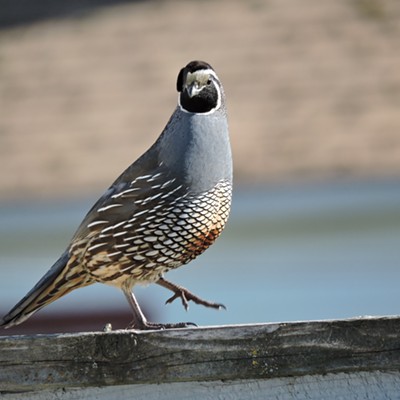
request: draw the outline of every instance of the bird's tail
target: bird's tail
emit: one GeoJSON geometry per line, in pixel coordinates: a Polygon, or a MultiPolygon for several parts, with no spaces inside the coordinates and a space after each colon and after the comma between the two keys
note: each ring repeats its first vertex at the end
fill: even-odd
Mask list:
{"type": "Polygon", "coordinates": [[[27,319],[38,310],[56,300],[76,288],[86,286],[92,283],[88,278],[85,273],[78,268],[72,268],[71,261],[67,250],[24,298],[13,307],[9,313],[0,320],[0,326],[7,328],[21,323],[27,319]]]}

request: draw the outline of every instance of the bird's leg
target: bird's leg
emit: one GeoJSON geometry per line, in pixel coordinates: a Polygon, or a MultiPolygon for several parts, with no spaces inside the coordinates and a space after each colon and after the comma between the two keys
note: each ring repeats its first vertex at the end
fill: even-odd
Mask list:
{"type": "Polygon", "coordinates": [[[129,326],[130,327],[139,329],[143,329],[147,324],[147,320],[142,311],[132,291],[128,289],[123,289],[125,295],[130,305],[133,312],[133,320],[129,326]]]}
{"type": "Polygon", "coordinates": [[[154,323],[147,321],[132,291],[128,288],[122,287],[123,291],[130,305],[133,312],[133,320],[127,329],[148,330],[165,329],[180,328],[184,328],[192,326],[196,326],[196,324],[190,322],[174,323],[168,324],[154,323]]]}
{"type": "Polygon", "coordinates": [[[166,304],[172,303],[175,299],[180,298],[182,302],[183,307],[187,310],[189,306],[187,301],[192,301],[197,304],[202,305],[206,307],[218,309],[227,309],[223,304],[207,301],[202,299],[195,295],[185,288],[166,280],[162,277],[155,283],[165,288],[174,292],[174,295],[167,300],[166,304]]]}

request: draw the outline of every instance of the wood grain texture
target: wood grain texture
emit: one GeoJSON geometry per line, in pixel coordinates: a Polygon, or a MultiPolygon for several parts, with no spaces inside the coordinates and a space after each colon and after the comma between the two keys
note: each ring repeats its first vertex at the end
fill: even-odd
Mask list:
{"type": "Polygon", "coordinates": [[[253,380],[343,373],[374,372],[400,372],[400,317],[381,317],[344,320],[229,326],[146,332],[129,331],[29,336],[13,336],[0,338],[0,390],[3,394],[13,392],[49,390],[77,387],[84,388],[130,384],[253,380]]]}

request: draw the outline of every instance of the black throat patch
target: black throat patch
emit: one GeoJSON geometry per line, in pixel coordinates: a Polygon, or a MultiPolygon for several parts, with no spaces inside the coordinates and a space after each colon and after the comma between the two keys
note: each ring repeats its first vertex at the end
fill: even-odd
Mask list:
{"type": "Polygon", "coordinates": [[[188,93],[185,89],[181,92],[180,97],[180,104],[183,109],[189,112],[198,113],[204,113],[208,112],[217,107],[219,99],[218,100],[219,94],[214,82],[205,87],[196,95],[191,98],[188,93]]]}

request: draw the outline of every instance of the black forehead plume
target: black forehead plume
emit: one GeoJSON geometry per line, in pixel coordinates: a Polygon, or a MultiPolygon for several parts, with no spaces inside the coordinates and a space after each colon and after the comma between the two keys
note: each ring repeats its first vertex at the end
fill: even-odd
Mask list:
{"type": "Polygon", "coordinates": [[[178,75],[177,82],[177,91],[182,93],[183,87],[184,78],[188,72],[192,73],[196,71],[201,70],[209,69],[213,70],[213,69],[210,64],[206,63],[207,62],[195,60],[188,63],[185,67],[181,69],[178,75]]]}

